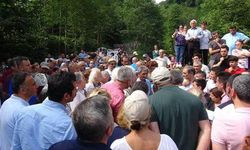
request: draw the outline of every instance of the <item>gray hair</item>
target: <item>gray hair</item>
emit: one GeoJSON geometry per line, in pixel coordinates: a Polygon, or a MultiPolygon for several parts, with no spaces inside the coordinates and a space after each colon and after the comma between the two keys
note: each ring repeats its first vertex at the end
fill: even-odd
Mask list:
{"type": "Polygon", "coordinates": [[[102,73],[101,74],[104,76],[109,76],[110,78],[109,72],[105,70],[100,72],[102,73]]]}
{"type": "Polygon", "coordinates": [[[147,67],[143,65],[139,66],[136,72],[139,73],[141,73],[143,71],[149,71],[148,67],[147,67]]]}
{"type": "Polygon", "coordinates": [[[120,67],[117,73],[117,80],[122,81],[133,80],[134,76],[134,72],[133,71],[130,67],[125,66],[121,66],[123,67],[120,67]]]}
{"type": "Polygon", "coordinates": [[[233,88],[235,91],[237,95],[240,100],[246,102],[246,103],[250,103],[250,75],[242,75],[238,76],[234,79],[233,84],[233,88]]]}
{"type": "Polygon", "coordinates": [[[95,142],[100,142],[103,138],[105,135],[106,131],[109,127],[113,128],[113,120],[112,111],[109,104],[109,100],[110,99],[105,96],[100,95],[96,95],[88,98],[80,103],[75,109],[73,112],[73,122],[79,139],[84,141],[95,142]]]}
{"type": "Polygon", "coordinates": [[[101,73],[100,69],[96,68],[92,68],[89,76],[88,82],[91,83],[95,82],[95,78],[98,73],[101,73]]]}
{"type": "Polygon", "coordinates": [[[187,65],[182,69],[187,69],[188,74],[192,74],[195,75],[195,68],[194,70],[193,66],[187,65]]]}
{"type": "Polygon", "coordinates": [[[175,70],[171,70],[170,73],[170,83],[174,85],[179,85],[183,82],[183,78],[182,73],[180,70],[174,69],[175,70]]]}
{"type": "Polygon", "coordinates": [[[80,81],[84,80],[84,76],[83,76],[82,72],[76,72],[74,73],[76,77],[76,81],[80,81]]]}

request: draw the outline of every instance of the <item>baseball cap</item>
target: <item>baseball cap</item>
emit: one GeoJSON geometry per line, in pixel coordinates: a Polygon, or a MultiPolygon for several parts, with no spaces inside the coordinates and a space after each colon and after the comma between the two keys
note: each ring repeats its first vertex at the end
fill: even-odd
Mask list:
{"type": "Polygon", "coordinates": [[[148,121],[151,114],[151,108],[148,102],[148,96],[144,92],[140,90],[137,90],[135,91],[125,99],[124,106],[125,117],[126,117],[129,122],[133,121],[137,121],[140,122],[141,125],[146,125],[148,121]]]}
{"type": "Polygon", "coordinates": [[[170,73],[169,69],[168,69],[165,67],[159,67],[155,68],[151,74],[151,80],[152,78],[153,82],[157,82],[161,81],[166,80],[170,77],[170,73]]]}
{"type": "Polygon", "coordinates": [[[148,57],[148,54],[143,54],[144,59],[145,58],[148,57]]]}
{"type": "Polygon", "coordinates": [[[40,66],[41,68],[50,69],[47,62],[41,62],[40,66]]]}

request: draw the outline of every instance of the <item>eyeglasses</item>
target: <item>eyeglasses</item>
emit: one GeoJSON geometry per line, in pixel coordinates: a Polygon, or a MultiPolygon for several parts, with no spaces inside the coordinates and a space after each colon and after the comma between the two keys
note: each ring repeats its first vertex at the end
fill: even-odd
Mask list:
{"type": "Polygon", "coordinates": [[[116,63],[110,63],[110,65],[116,65],[116,63]]]}

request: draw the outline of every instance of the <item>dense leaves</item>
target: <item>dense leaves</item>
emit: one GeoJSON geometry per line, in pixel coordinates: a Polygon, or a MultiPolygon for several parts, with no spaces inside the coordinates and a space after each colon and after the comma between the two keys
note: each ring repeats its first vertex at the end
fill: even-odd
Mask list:
{"type": "Polygon", "coordinates": [[[197,19],[199,23],[203,20],[207,20],[210,31],[219,31],[222,35],[226,33],[229,25],[237,25],[240,31],[250,36],[249,24],[250,20],[250,0],[167,0],[156,5],[153,0],[61,0],[2,0],[0,3],[0,48],[1,52],[0,59],[2,60],[17,55],[25,55],[30,57],[35,60],[39,60],[45,56],[48,52],[55,54],[62,52],[68,52],[79,51],[81,47],[90,51],[102,46],[110,48],[113,48],[115,44],[125,44],[132,45],[130,50],[137,50],[141,53],[151,50],[154,44],[158,44],[160,48],[166,49],[169,53],[173,53],[173,40],[171,36],[174,31],[179,24],[188,25],[191,19],[197,19]]]}

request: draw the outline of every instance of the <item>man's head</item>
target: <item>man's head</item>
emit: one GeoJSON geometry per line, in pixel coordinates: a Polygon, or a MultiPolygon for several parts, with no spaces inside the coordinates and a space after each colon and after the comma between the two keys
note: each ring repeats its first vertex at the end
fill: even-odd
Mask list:
{"type": "Polygon", "coordinates": [[[222,45],[221,48],[220,53],[222,58],[223,57],[227,57],[228,55],[228,50],[229,50],[228,46],[224,45],[222,45]]]}
{"type": "Polygon", "coordinates": [[[192,87],[202,91],[205,89],[206,85],[206,80],[204,79],[195,79],[192,84],[194,86],[192,87]]]}
{"type": "Polygon", "coordinates": [[[149,71],[147,67],[143,65],[139,67],[138,68],[138,72],[137,70],[138,78],[141,80],[143,80],[147,78],[148,77],[148,73],[149,71]]]}
{"type": "Polygon", "coordinates": [[[237,56],[233,56],[233,55],[228,59],[229,63],[229,66],[233,68],[236,68],[238,65],[238,57],[237,56]]]}
{"type": "Polygon", "coordinates": [[[220,72],[220,68],[218,67],[214,67],[212,68],[211,69],[211,70],[209,74],[209,78],[212,80],[216,81],[218,73],[220,72]]]}
{"type": "Polygon", "coordinates": [[[117,74],[116,80],[120,83],[121,83],[124,89],[125,89],[131,86],[133,82],[134,82],[136,77],[135,78],[135,74],[131,68],[126,66],[123,66],[119,68],[117,74]]]}
{"type": "Polygon", "coordinates": [[[211,33],[213,34],[212,35],[213,39],[218,39],[220,36],[219,32],[215,31],[211,33]]]}
{"type": "Polygon", "coordinates": [[[26,100],[29,100],[31,96],[33,96],[37,94],[37,86],[31,74],[26,73],[22,72],[20,72],[16,74],[15,73],[12,79],[12,89],[14,94],[16,94],[22,98],[26,100]]]}
{"type": "Polygon", "coordinates": [[[226,85],[227,81],[231,75],[229,74],[231,73],[226,72],[222,71],[224,72],[219,72],[217,76],[216,82],[216,86],[220,89],[218,90],[221,90],[225,92],[227,91],[225,91],[226,89],[226,85]]]}
{"type": "Polygon", "coordinates": [[[203,64],[199,61],[194,61],[193,63],[193,67],[195,71],[196,72],[201,71],[202,65],[203,64]]]}
{"type": "Polygon", "coordinates": [[[91,83],[100,83],[102,80],[102,75],[100,69],[96,68],[92,68],[89,76],[88,82],[91,83]]]}
{"type": "Polygon", "coordinates": [[[183,78],[188,80],[191,81],[194,79],[195,71],[195,70],[192,66],[188,66],[188,65],[184,67],[182,71],[183,78]]]}
{"type": "Polygon", "coordinates": [[[130,63],[129,62],[129,58],[127,56],[123,56],[122,58],[122,62],[121,62],[123,66],[129,65],[130,63]]]}
{"type": "Polygon", "coordinates": [[[138,58],[137,57],[133,57],[132,59],[132,63],[135,64],[138,62],[138,58]]]}
{"type": "Polygon", "coordinates": [[[234,92],[232,99],[233,97],[233,101],[236,97],[237,98],[241,101],[245,103],[250,104],[250,75],[240,75],[236,77],[233,82],[233,94],[234,92]]]}
{"type": "Polygon", "coordinates": [[[235,35],[237,31],[236,26],[230,26],[229,28],[229,32],[233,35],[235,35]]]}
{"type": "Polygon", "coordinates": [[[165,51],[162,49],[159,50],[159,55],[161,58],[164,57],[165,51]]]}
{"type": "Polygon", "coordinates": [[[207,27],[207,22],[206,21],[202,21],[201,26],[201,27],[204,31],[207,27]]]}
{"type": "Polygon", "coordinates": [[[18,71],[25,72],[31,72],[31,64],[28,58],[23,56],[16,56],[18,57],[14,57],[12,61],[13,61],[13,65],[16,70],[16,71],[20,72],[18,71]]]}
{"type": "Polygon", "coordinates": [[[192,58],[193,62],[196,61],[200,61],[201,63],[202,59],[202,55],[198,53],[195,53],[192,58]]]}
{"type": "Polygon", "coordinates": [[[206,73],[203,71],[197,71],[195,74],[194,78],[197,79],[206,79],[206,73]]]}
{"type": "Polygon", "coordinates": [[[177,70],[173,70],[169,71],[166,67],[157,67],[151,74],[151,79],[153,80],[154,84],[157,88],[160,87],[167,85],[180,85],[183,81],[183,79],[181,71],[177,70]]]}
{"type": "Polygon", "coordinates": [[[109,104],[109,98],[105,96],[97,95],[88,98],[82,102],[77,106],[73,112],[73,123],[75,127],[78,137],[81,141],[85,141],[91,143],[102,143],[106,144],[109,136],[112,134],[113,128],[113,120],[112,111],[109,104]]]}
{"type": "Polygon", "coordinates": [[[66,103],[71,102],[75,96],[76,94],[76,84],[75,86],[76,77],[73,73],[67,72],[60,72],[53,75],[48,78],[48,90],[47,95],[48,93],[48,98],[53,101],[61,103],[66,105],[66,103]]]}
{"type": "Polygon", "coordinates": [[[238,74],[233,74],[235,75],[231,75],[227,81],[226,86],[226,93],[231,99],[232,95],[232,87],[234,79],[238,76],[240,75],[238,74]]]}
{"type": "Polygon", "coordinates": [[[195,28],[197,24],[197,21],[194,19],[190,21],[190,24],[191,28],[195,28]]]}

